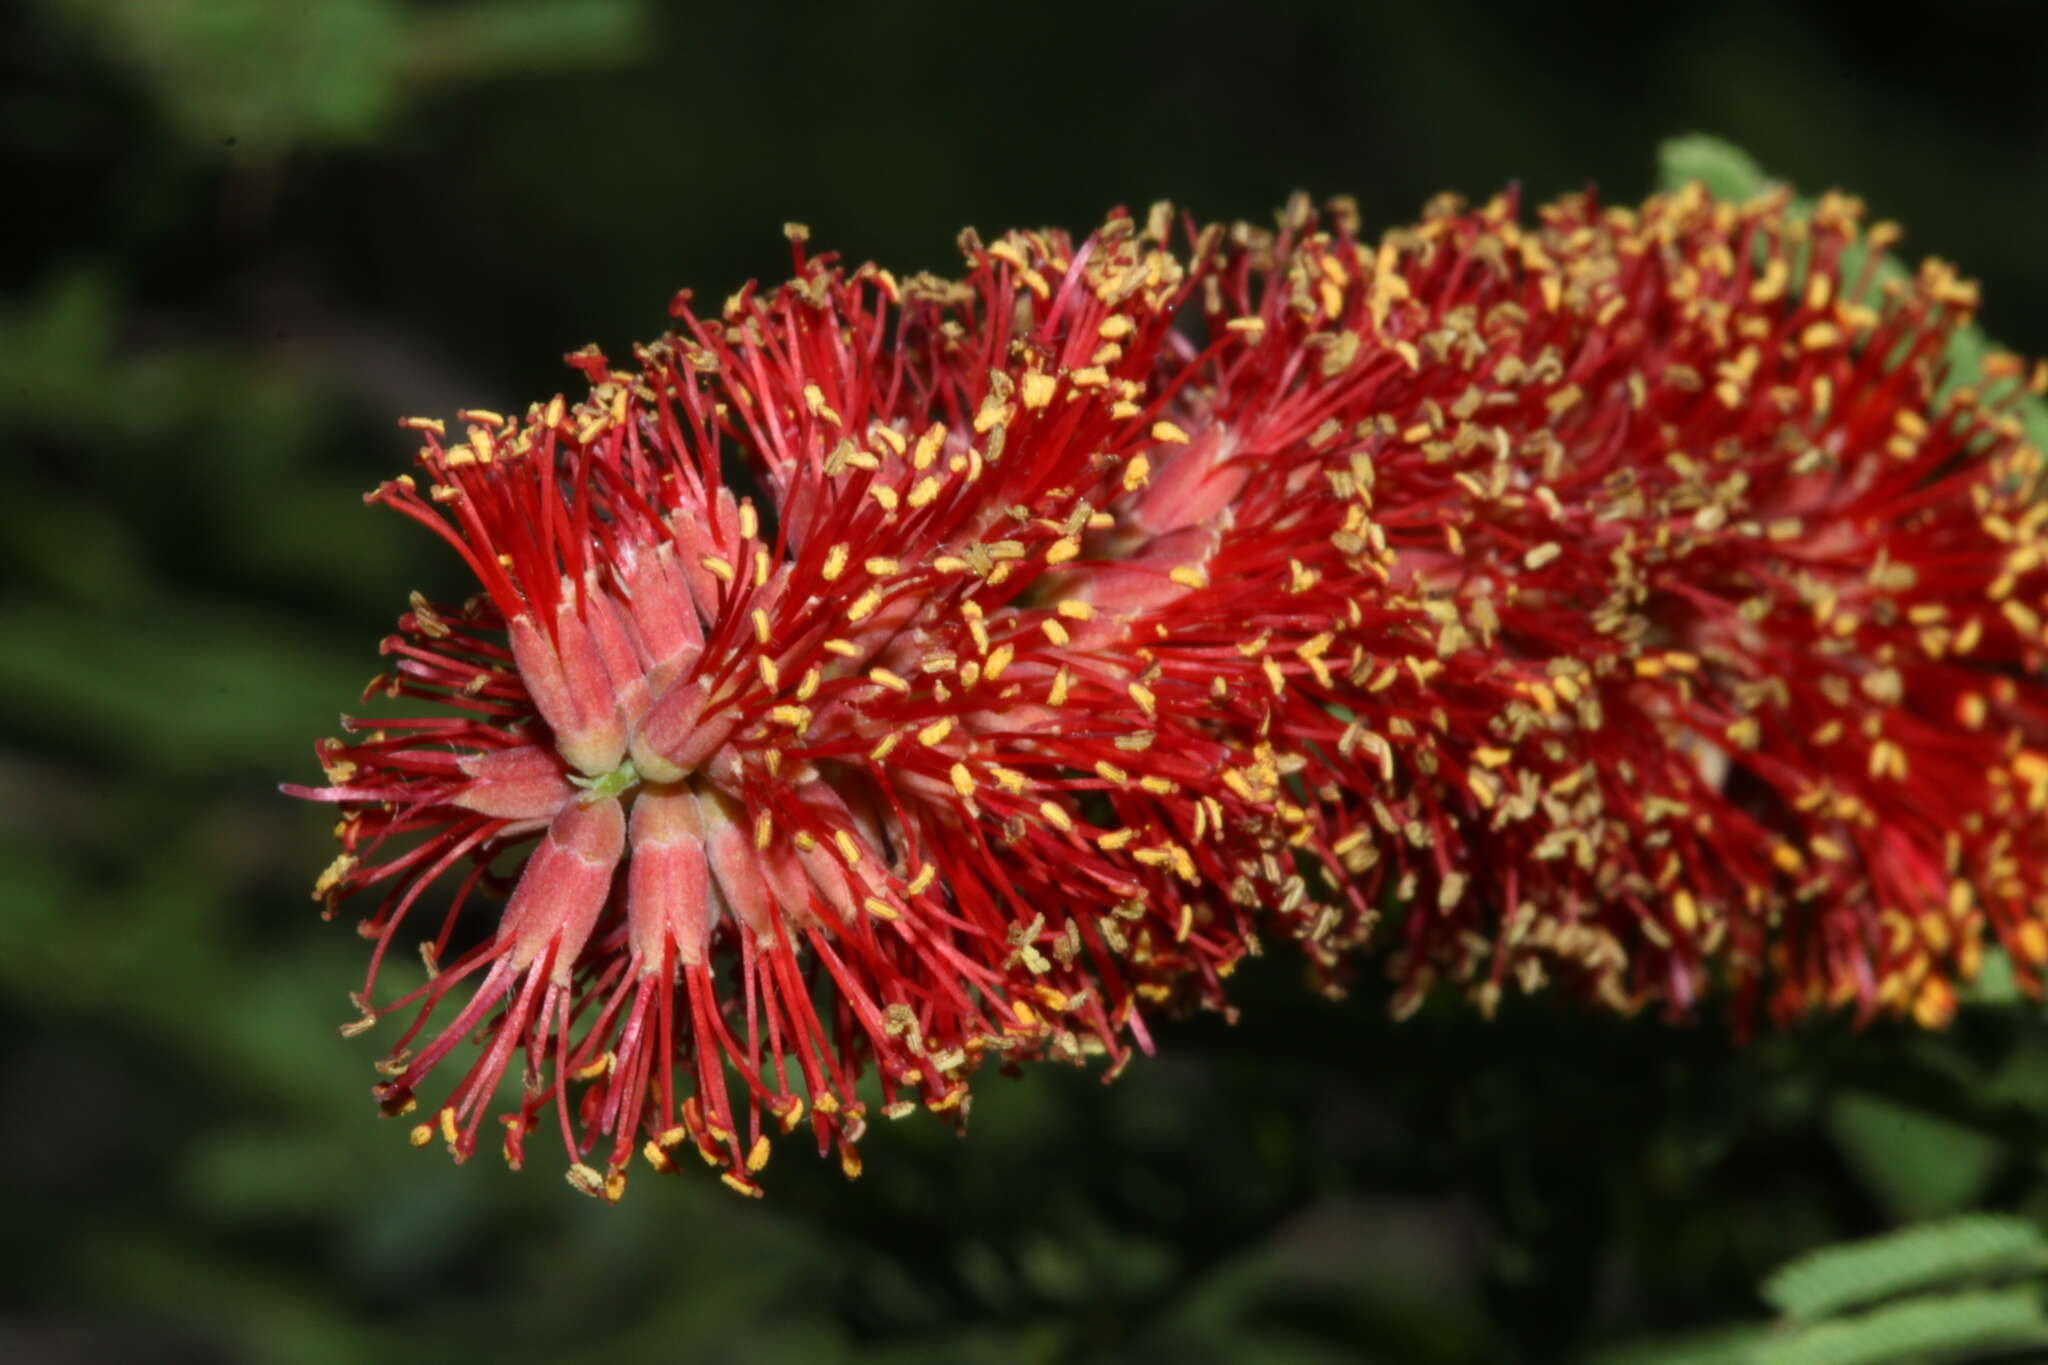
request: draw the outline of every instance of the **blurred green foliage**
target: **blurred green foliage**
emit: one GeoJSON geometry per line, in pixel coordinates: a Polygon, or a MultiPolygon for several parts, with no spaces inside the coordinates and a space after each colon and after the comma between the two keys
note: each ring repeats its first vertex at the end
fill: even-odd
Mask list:
{"type": "MultiPolygon", "coordinates": [[[[783,262],[782,220],[902,268],[945,268],[961,223],[1090,222],[1111,204],[1174,195],[1207,216],[1263,215],[1293,188],[1357,192],[1375,222],[1406,216],[1435,189],[1641,192],[1658,134],[1712,126],[1805,189],[1841,182],[1985,281],[1989,330],[2032,354],[2048,350],[2048,286],[2033,227],[2048,214],[2041,12],[1989,0],[1950,9],[1941,36],[1772,6],[1500,9],[1470,1],[1384,12],[1339,5],[973,8],[903,4],[810,13],[601,0],[41,0],[0,15],[0,133],[31,247],[0,264],[0,1158],[11,1213],[0,1296],[0,1359],[303,1362],[610,1359],[935,1361],[1771,1361],[1765,1274],[1808,1248],[1973,1208],[2048,1218],[2048,1039],[2039,1008],[1988,982],[1945,1036],[1828,1022],[1738,1048],[1719,1018],[1677,1027],[1518,1002],[1491,1026],[1447,1006],[1395,1027],[1370,972],[1341,1005],[1309,997],[1279,954],[1243,973],[1244,1021],[1162,1024],[1163,1052],[1112,1087],[1053,1067],[982,1087],[969,1143],[914,1119],[874,1134],[860,1184],[786,1149],[763,1205],[642,1171],[619,1209],[575,1199],[550,1170],[452,1169],[370,1115],[370,1044],[338,1039],[363,946],[306,899],[327,819],[276,797],[277,779],[303,776],[409,588],[459,592],[449,557],[357,496],[409,457],[395,415],[522,403],[562,385],[561,351],[653,333],[677,284],[716,295],[783,262]]],[[[1945,1307],[1909,1294],[1842,1310],[2032,1321],[2038,1286],[1971,1272],[1945,1307]]]]}

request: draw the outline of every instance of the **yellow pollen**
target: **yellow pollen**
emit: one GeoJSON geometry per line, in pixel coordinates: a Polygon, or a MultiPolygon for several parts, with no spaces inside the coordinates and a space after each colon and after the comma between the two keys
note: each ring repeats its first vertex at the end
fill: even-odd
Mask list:
{"type": "Polygon", "coordinates": [[[1057,389],[1057,380],[1052,376],[1035,371],[1025,374],[1021,387],[1021,399],[1025,409],[1035,409],[1047,406],[1052,400],[1057,389]]]}
{"type": "Polygon", "coordinates": [[[808,411],[834,426],[842,425],[840,417],[826,402],[821,388],[815,382],[804,385],[803,394],[808,411]]]}
{"type": "Polygon", "coordinates": [[[947,429],[942,423],[934,423],[919,439],[912,455],[912,466],[919,471],[928,469],[934,462],[947,437],[947,429]]]}

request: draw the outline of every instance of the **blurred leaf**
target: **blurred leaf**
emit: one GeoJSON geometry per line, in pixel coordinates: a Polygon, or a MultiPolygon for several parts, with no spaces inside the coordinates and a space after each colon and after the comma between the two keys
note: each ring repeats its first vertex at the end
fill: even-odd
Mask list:
{"type": "Polygon", "coordinates": [[[290,621],[184,603],[135,618],[100,621],[57,606],[0,603],[0,634],[10,645],[0,656],[0,696],[8,700],[11,723],[42,727],[62,753],[114,764],[143,764],[164,772],[263,772],[282,754],[309,748],[307,721],[331,727],[330,711],[311,699],[334,697],[334,680],[363,672],[368,653],[340,647],[290,621]]]}
{"type": "Polygon", "coordinates": [[[400,0],[323,0],[306,6],[267,0],[43,0],[53,12],[92,32],[123,66],[143,79],[186,139],[200,149],[235,144],[259,155],[279,153],[296,144],[362,144],[383,132],[417,88],[427,82],[626,62],[641,55],[642,12],[638,0],[480,0],[457,8],[412,6],[400,0]]]}
{"type": "Polygon", "coordinates": [[[1673,1340],[1633,1344],[1596,1353],[1585,1360],[1582,1365],[1753,1365],[1753,1354],[1770,1329],[1761,1325],[1744,1325],[1713,1330],[1673,1340]]]}
{"type": "Polygon", "coordinates": [[[1790,1319],[1809,1320],[1891,1296],[1966,1279],[2039,1271],[2048,1266],[2048,1241],[2034,1224],[2017,1218],[1977,1214],[1910,1228],[1900,1232],[1814,1251],[1779,1270],[1762,1285],[1763,1298],[1790,1319]]]}
{"type": "Polygon", "coordinates": [[[1966,1005],[2000,1008],[2026,1003],[2029,998],[2023,993],[2010,957],[2002,947],[1992,947],[1985,952],[1982,963],[1974,979],[1964,985],[1959,992],[1959,1000],[1966,1005]]]}
{"type": "Polygon", "coordinates": [[[1666,140],[1658,149],[1659,178],[1663,189],[1669,191],[1695,180],[1703,182],[1715,198],[1739,201],[1755,198],[1771,186],[1759,163],[1744,151],[1730,143],[1709,135],[1697,134],[1666,140]]]}
{"type": "Polygon", "coordinates": [[[395,0],[326,0],[310,5],[279,4],[271,0],[46,0],[57,12],[92,30],[128,68],[144,79],[182,133],[197,144],[218,144],[229,138],[257,152],[276,152],[298,141],[349,142],[373,136],[395,110],[404,31],[404,13],[395,0]]]}
{"type": "Polygon", "coordinates": [[[2044,1317],[2038,1287],[1956,1293],[1915,1299],[1880,1308],[1857,1317],[1819,1323],[1759,1344],[1750,1355],[1751,1365],[1908,1365],[1936,1354],[2005,1351],[2020,1345],[2048,1346],[2048,1317],[2044,1317]]]}
{"type": "Polygon", "coordinates": [[[1967,1206],[1980,1194],[2003,1160],[2003,1146],[1995,1139],[1962,1124],[1892,1100],[1856,1091],[1838,1097],[1829,1115],[1829,1129],[1853,1165],[1893,1217],[1905,1221],[1948,1214],[1967,1206]]]}

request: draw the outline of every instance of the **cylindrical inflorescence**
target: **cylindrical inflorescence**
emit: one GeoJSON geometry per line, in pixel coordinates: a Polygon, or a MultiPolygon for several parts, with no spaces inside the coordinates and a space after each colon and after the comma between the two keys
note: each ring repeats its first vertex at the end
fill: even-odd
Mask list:
{"type": "Polygon", "coordinates": [[[425,718],[359,720],[320,749],[327,785],[288,791],[340,806],[343,851],[315,889],[329,905],[372,892],[361,1021],[405,1018],[377,1092],[388,1113],[410,1111],[434,1072],[436,1113],[412,1133],[468,1157],[494,1106],[512,1162],[538,1123],[558,1125],[577,1188],[616,1199],[635,1150],[661,1171],[687,1146],[749,1194],[777,1133],[804,1126],[854,1174],[868,1110],[966,1115],[968,1076],[985,1057],[1127,1060],[1160,1008],[1225,1007],[1223,979],[1266,939],[1298,941],[1327,986],[1367,944],[1389,942],[1401,1010],[1448,982],[1490,1013],[1504,988],[1558,981],[1613,1008],[1685,1012],[1722,981],[1740,1018],[1845,1003],[1941,1023],[1988,946],[2002,946],[2030,986],[2048,960],[2048,703],[2037,681],[2048,587],[2036,464],[2013,413],[2028,377],[2006,357],[1965,387],[1945,367],[1975,294],[1938,263],[1904,276],[1852,201],[1715,203],[1696,188],[1625,210],[1568,198],[1523,225],[1510,196],[1469,212],[1450,202],[1368,244],[1348,203],[1288,206],[1276,231],[1113,216],[1095,234],[964,235],[960,280],[843,269],[793,231],[795,280],[703,314],[679,294],[673,330],[621,366],[586,348],[584,400],[462,415],[466,440],[423,418],[419,469],[370,495],[437,532],[483,589],[460,608],[413,599],[371,693],[429,703],[425,718]],[[425,976],[380,1004],[380,974],[400,936],[419,943],[425,976]],[[479,934],[472,904],[504,895],[497,924],[479,934]],[[406,929],[431,887],[439,924],[406,929]]]}

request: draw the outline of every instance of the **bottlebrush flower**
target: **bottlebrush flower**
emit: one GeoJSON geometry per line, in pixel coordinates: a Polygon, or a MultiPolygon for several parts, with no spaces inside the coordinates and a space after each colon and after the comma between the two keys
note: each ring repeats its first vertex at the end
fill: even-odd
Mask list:
{"type": "Polygon", "coordinates": [[[854,1082],[873,1064],[885,1114],[925,1107],[965,1117],[967,1074],[984,1054],[1126,1057],[1127,1039],[1147,1045],[1138,999],[1205,999],[1247,946],[1241,912],[1197,900],[1204,863],[1172,838],[1177,776],[1206,774],[1224,751],[1125,643],[1087,643],[1090,603],[1049,587],[1113,519],[1089,499],[1161,441],[1149,386],[1156,353],[1187,287],[1177,263],[1120,219],[1077,249],[1061,236],[1015,236],[972,252],[973,270],[959,283],[839,270],[796,249],[799,278],[764,299],[745,289],[709,320],[678,298],[679,330],[619,370],[593,350],[570,358],[592,384],[586,402],[535,406],[521,422],[471,411],[466,443],[427,420],[419,471],[371,495],[435,530],[461,555],[485,592],[459,609],[418,600],[385,646],[398,666],[370,690],[435,704],[434,718],[345,722],[354,737],[320,746],[329,784],[292,793],[341,805],[343,853],[316,888],[331,903],[380,885],[361,1023],[412,1008],[378,1091],[388,1111],[408,1111],[429,1074],[480,1028],[487,1044],[413,1138],[469,1155],[515,1053],[523,1057],[520,1101],[504,1119],[507,1158],[552,1103],[579,1188],[616,1197],[636,1143],[658,1169],[686,1139],[743,1192],[768,1156],[767,1127],[809,1124],[853,1174],[866,1114],[854,1082]],[[455,893],[425,952],[427,982],[387,1004],[374,1003],[384,957],[428,887],[446,879],[455,893]],[[494,933],[467,943],[460,919],[480,884],[511,889],[494,933]],[[766,501],[738,495],[720,477],[725,447],[746,456],[766,501]]]}
{"type": "MultiPolygon", "coordinates": [[[[1201,395],[1203,441],[1230,448],[1245,473],[1228,542],[1270,548],[1295,525],[1295,586],[1343,583],[1350,627],[1320,608],[1258,640],[1271,655],[1317,648],[1329,675],[1291,681],[1317,704],[1276,709],[1269,742],[1313,775],[1315,844],[1339,851],[1370,906],[1413,905],[1397,929],[1403,1009],[1447,976],[1489,1010],[1510,978],[1531,989],[1553,973],[1618,1007],[1691,1008],[1718,964],[1743,996],[1766,992],[1776,1016],[1842,1002],[1940,1023],[1994,938],[2033,988],[2048,957],[2048,695],[2040,685],[2048,548],[2035,492],[2040,462],[2011,410],[2026,391],[2017,361],[1995,358],[1981,387],[1944,390],[1948,349],[1976,294],[1940,262],[1878,286],[1894,227],[1861,228],[1859,204],[1835,195],[1796,217],[1783,196],[1743,206],[1713,203],[1696,188],[1630,211],[1567,198],[1525,229],[1510,197],[1467,213],[1448,203],[1367,247],[1341,205],[1326,230],[1298,203],[1278,236],[1239,230],[1200,262],[1214,347],[1182,391],[1201,395]],[[1354,637],[1402,614],[1434,646],[1420,656],[1354,637]],[[1243,516],[1300,483],[1285,513],[1243,516]]],[[[1322,961],[1370,929],[1374,910],[1338,918],[1334,898],[1307,935],[1322,961]]]]}
{"type": "Polygon", "coordinates": [[[397,1113],[472,1035],[484,1045],[413,1135],[467,1157],[518,1053],[522,1084],[503,1121],[508,1159],[552,1106],[578,1188],[617,1198],[635,1145],[661,1170],[685,1142],[750,1194],[773,1128],[803,1125],[854,1174],[868,1067],[887,1115],[924,1107],[965,1119],[968,1075],[985,1055],[1126,1058],[1158,1004],[1223,1005],[1221,979],[1266,936],[1297,939],[1329,981],[1392,913],[1401,1009],[1447,977],[1489,1011],[1510,978],[1530,990],[1552,975],[1615,1007],[1690,1010],[1717,972],[1783,1017],[1816,1002],[1905,1011],[1937,1024],[1994,935],[2033,983],[2048,954],[2043,925],[2048,708],[2036,682],[2048,579],[2013,362],[1993,362],[1990,390],[1942,393],[1942,356],[1974,299],[1943,267],[1875,289],[1888,238],[1837,197],[1799,219],[1779,199],[1736,208],[1691,192],[1622,211],[1571,198],[1523,228],[1510,198],[1361,241],[1348,203],[1321,221],[1299,200],[1272,231],[1176,228],[1163,205],[1141,226],[1120,214],[1079,244],[1055,232],[964,239],[966,277],[906,279],[795,251],[797,279],[703,317],[679,295],[676,330],[623,366],[581,351],[588,398],[466,417],[466,442],[427,420],[419,471],[372,494],[442,535],[484,589],[459,609],[414,599],[372,692],[430,704],[427,718],[354,722],[320,749],[329,784],[288,791],[340,805],[343,853],[315,889],[330,904],[378,887],[359,1027],[410,1010],[378,1094],[397,1113]],[[418,987],[376,1004],[382,961],[431,885],[452,887],[418,987]],[[509,895],[491,931],[465,913],[480,889],[509,895]],[[727,485],[726,456],[746,465],[759,498],[727,485]]]}

